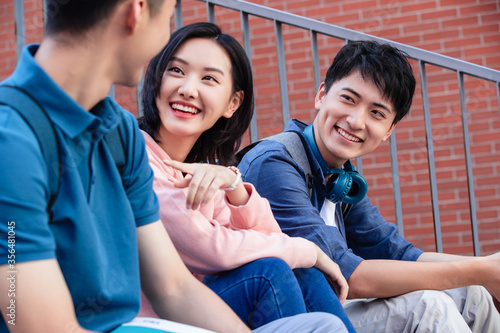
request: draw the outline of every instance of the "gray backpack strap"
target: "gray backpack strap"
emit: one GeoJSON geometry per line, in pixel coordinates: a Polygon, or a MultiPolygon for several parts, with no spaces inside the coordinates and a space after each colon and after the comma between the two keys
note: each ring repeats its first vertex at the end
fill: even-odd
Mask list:
{"type": "MultiPolygon", "coordinates": [[[[295,131],[287,131],[289,132],[284,132],[265,138],[264,138],[249,145],[236,154],[237,160],[240,161],[246,153],[259,143],[265,140],[280,142],[284,145],[290,155],[304,171],[306,175],[306,180],[309,199],[311,198],[313,185],[314,185],[314,178],[308,156],[306,152],[306,144],[302,139],[299,133],[295,131]]],[[[343,216],[346,216],[352,205],[342,202],[341,201],[340,205],[343,216]]]]}
{"type": "Polygon", "coordinates": [[[280,142],[284,145],[290,155],[304,171],[306,175],[306,180],[308,191],[308,196],[311,197],[313,185],[313,177],[309,159],[307,155],[305,146],[306,144],[302,139],[299,132],[293,131],[286,131],[257,141],[245,147],[236,154],[236,159],[239,163],[245,154],[258,144],[264,140],[280,142]]]}
{"type": "Polygon", "coordinates": [[[311,197],[313,184],[313,177],[309,159],[307,155],[305,147],[305,143],[301,138],[299,133],[294,131],[287,131],[289,132],[284,132],[262,139],[263,140],[267,140],[279,142],[283,144],[286,148],[291,157],[295,160],[304,171],[306,175],[306,179],[308,191],[308,196],[311,197]]]}
{"type": "MultiPolygon", "coordinates": [[[[270,140],[279,142],[283,144],[286,148],[288,152],[291,156],[299,165],[303,169],[306,174],[306,178],[308,193],[309,198],[311,198],[314,178],[312,173],[310,163],[306,151],[305,144],[302,140],[299,133],[294,131],[287,132],[283,132],[261,140],[270,140]]],[[[346,215],[350,209],[351,205],[343,202],[341,202],[340,205],[343,216],[347,216],[346,215]]]]}
{"type": "Polygon", "coordinates": [[[267,140],[279,142],[283,144],[286,148],[288,152],[291,156],[301,167],[308,176],[312,173],[308,157],[307,156],[304,145],[298,133],[291,131],[289,132],[284,132],[262,139],[263,140],[267,140]]]}

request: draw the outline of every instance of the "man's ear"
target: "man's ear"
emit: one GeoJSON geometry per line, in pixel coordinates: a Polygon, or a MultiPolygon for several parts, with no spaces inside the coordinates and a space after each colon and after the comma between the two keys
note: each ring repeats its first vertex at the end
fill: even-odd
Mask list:
{"type": "Polygon", "coordinates": [[[126,5],[130,7],[126,10],[126,28],[128,33],[131,34],[135,33],[135,32],[144,18],[144,15],[148,15],[147,10],[147,5],[146,0],[133,0],[126,5]]]}
{"type": "Polygon", "coordinates": [[[315,109],[318,110],[320,109],[323,99],[325,96],[325,86],[324,82],[322,82],[319,88],[315,98],[315,109]]]}
{"type": "Polygon", "coordinates": [[[392,124],[391,127],[383,138],[382,140],[383,142],[387,141],[392,133],[396,126],[396,124],[392,124]]]}
{"type": "Polygon", "coordinates": [[[235,93],[234,93],[231,99],[229,104],[228,109],[222,116],[230,119],[235,112],[240,106],[243,101],[244,97],[244,93],[243,91],[239,91],[235,93]]]}

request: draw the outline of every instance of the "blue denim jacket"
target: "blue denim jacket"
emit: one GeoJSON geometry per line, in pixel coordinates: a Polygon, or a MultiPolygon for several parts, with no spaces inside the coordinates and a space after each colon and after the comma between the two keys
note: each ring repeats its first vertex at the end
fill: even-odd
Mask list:
{"type": "MultiPolygon", "coordinates": [[[[386,222],[376,207],[371,204],[367,196],[358,203],[350,206],[343,215],[340,204],[336,205],[336,218],[339,228],[326,225],[320,215],[320,211],[325,200],[326,190],[324,179],[319,163],[314,157],[307,142],[303,139],[308,148],[308,155],[314,177],[311,198],[309,198],[306,175],[302,168],[293,160],[282,143],[271,141],[264,141],[260,143],[246,154],[238,166],[241,171],[244,180],[254,184],[260,195],[268,199],[271,205],[275,217],[284,232],[291,236],[306,238],[314,242],[333,260],[339,265],[344,276],[347,280],[359,263],[365,259],[388,259],[414,261],[424,252],[415,247],[398,234],[395,224],[386,222]]],[[[294,131],[302,134],[306,124],[292,118],[284,131],[294,131]]]]}

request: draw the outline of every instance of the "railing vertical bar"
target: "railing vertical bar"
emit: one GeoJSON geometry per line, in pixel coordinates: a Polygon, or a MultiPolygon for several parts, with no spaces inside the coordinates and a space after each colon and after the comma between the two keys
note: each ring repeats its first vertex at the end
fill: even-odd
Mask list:
{"type": "Polygon", "coordinates": [[[108,93],[108,96],[113,99],[115,99],[116,95],[115,97],[115,86],[113,83],[113,86],[112,84],[108,93]]]}
{"type": "Polygon", "coordinates": [[[319,60],[319,51],[317,37],[317,32],[310,30],[311,42],[311,47],[313,66],[314,79],[315,91],[316,92],[318,91],[321,81],[320,67],[319,60]]]}
{"type": "Polygon", "coordinates": [[[400,186],[397,154],[396,135],[394,130],[389,139],[390,152],[391,164],[392,182],[393,186],[393,193],[395,212],[395,217],[399,235],[404,236],[404,228],[402,208],[400,186]]]}
{"type": "Polygon", "coordinates": [[[471,220],[474,253],[477,257],[480,255],[477,220],[476,213],[475,195],[474,191],[473,176],[472,163],[470,149],[470,142],[468,126],[468,117],[467,112],[465,91],[464,78],[464,73],[457,71],[461,111],[464,142],[464,148],[466,161],[469,201],[471,220]]]}
{"type": "MultiPolygon", "coordinates": [[[[250,64],[252,60],[251,49],[250,32],[249,17],[248,13],[240,12],[243,41],[243,45],[247,56],[250,62],[250,64]]],[[[251,143],[252,143],[258,140],[258,133],[256,117],[256,109],[254,104],[254,112],[250,124],[249,133],[250,131],[250,139],[251,143]]]]}
{"type": "MultiPolygon", "coordinates": [[[[176,0],[176,5],[174,15],[174,29],[177,30],[183,27],[182,1],[180,0],[176,0]]],[[[143,74],[139,83],[137,87],[136,93],[137,103],[137,109],[138,115],[140,118],[143,114],[143,109],[141,101],[141,93],[144,82],[144,74],[143,74]]]]}
{"type": "MultiPolygon", "coordinates": [[[[395,199],[395,213],[396,221],[398,228],[398,232],[402,237],[404,234],[403,226],[402,209],[402,204],[396,200],[396,193],[400,194],[399,175],[397,157],[397,153],[395,136],[394,132],[390,137],[389,141],[391,152],[391,167],[393,175],[393,186],[394,190],[393,194],[395,199]],[[394,174],[398,175],[397,182],[395,184],[394,178],[394,174]],[[396,157],[393,162],[392,154],[394,153],[396,157]]],[[[356,157],[356,169],[361,175],[363,174],[362,157],[356,157]]],[[[346,45],[351,41],[349,39],[344,39],[346,45]]]]}
{"type": "Polygon", "coordinates": [[[139,117],[143,116],[143,108],[141,98],[142,100],[142,91],[144,84],[144,72],[137,87],[136,93],[137,101],[137,109],[138,115],[139,117]]]}
{"type": "Polygon", "coordinates": [[[498,82],[496,83],[497,95],[497,100],[499,111],[500,113],[500,82],[498,82]]]}
{"type": "Polygon", "coordinates": [[[176,5],[174,17],[174,22],[175,28],[176,30],[182,27],[183,25],[182,5],[182,4],[181,0],[176,0],[176,5]]]}
{"type": "Polygon", "coordinates": [[[14,5],[15,24],[16,30],[16,59],[19,60],[20,55],[21,57],[22,50],[26,42],[25,37],[25,26],[24,11],[24,7],[23,0],[15,0],[14,5]]]}
{"type": "Polygon", "coordinates": [[[284,48],[283,34],[282,29],[282,25],[279,21],[274,20],[275,33],[278,65],[280,84],[280,90],[282,110],[282,114],[283,128],[285,128],[290,118],[289,106],[288,93],[286,71],[284,48]]]}
{"type": "Polygon", "coordinates": [[[419,67],[421,87],[422,99],[424,115],[425,130],[427,149],[428,168],[430,181],[431,196],[433,215],[434,231],[436,250],[438,252],[443,252],[442,236],[441,229],[440,215],[438,198],[437,185],[434,150],[433,145],[432,125],[431,120],[427,81],[425,63],[419,59],[419,67]]]}
{"type": "Polygon", "coordinates": [[[215,11],[214,4],[210,3],[212,2],[207,1],[207,21],[213,23],[215,23],[215,11]]]}
{"type": "MultiPolygon", "coordinates": [[[[424,79],[421,80],[425,86],[422,91],[423,103],[426,124],[426,135],[433,210],[434,226],[436,233],[436,248],[442,249],[441,224],[440,220],[434,155],[428,92],[423,64],[440,66],[457,72],[459,81],[460,99],[462,111],[464,139],[471,220],[475,254],[479,255],[478,229],[475,199],[474,194],[470,148],[467,119],[465,90],[463,78],[464,74],[493,82],[496,86],[499,112],[500,112],[500,71],[487,68],[413,47],[346,29],[314,20],[243,1],[215,0],[199,0],[207,3],[207,11],[208,21],[216,21],[213,6],[220,6],[258,17],[273,21],[275,26],[277,55],[280,80],[281,103],[284,127],[290,117],[290,110],[288,98],[288,91],[282,25],[288,25],[307,30],[311,33],[311,44],[313,51],[317,47],[317,39],[319,34],[336,38],[343,39],[347,43],[351,40],[370,39],[389,43],[408,53],[410,57],[420,62],[424,79]]],[[[392,170],[397,224],[401,234],[403,224],[399,191],[401,186],[399,177],[395,137],[395,133],[392,133],[389,143],[391,148],[391,166],[392,170]]],[[[252,119],[250,134],[252,141],[257,135],[257,125],[255,119],[252,119]]],[[[361,159],[357,158],[356,163],[357,169],[362,172],[361,159]]],[[[318,89],[317,69],[314,67],[315,83],[315,88],[318,89]]],[[[245,45],[246,50],[250,53],[250,48],[245,45]]],[[[243,21],[242,25],[249,24],[243,21]]],[[[14,1],[22,3],[20,0],[14,1]]]]}
{"type": "Polygon", "coordinates": [[[357,157],[356,160],[356,170],[359,174],[363,175],[363,174],[362,157],[357,157]]]}
{"type": "Polygon", "coordinates": [[[400,43],[372,35],[353,30],[290,13],[285,12],[247,1],[235,0],[197,0],[205,2],[209,1],[218,6],[239,11],[244,11],[252,15],[269,20],[278,21],[284,24],[307,30],[313,30],[319,33],[336,38],[347,40],[372,40],[384,43],[388,43],[405,52],[413,59],[421,59],[427,63],[455,71],[459,70],[467,74],[494,82],[500,81],[500,71],[467,62],[459,59],[428,51],[406,44],[400,43]]]}

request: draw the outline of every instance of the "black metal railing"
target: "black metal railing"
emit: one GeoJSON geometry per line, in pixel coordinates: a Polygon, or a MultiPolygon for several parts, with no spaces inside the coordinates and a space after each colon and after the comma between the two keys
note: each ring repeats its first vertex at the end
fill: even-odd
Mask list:
{"type": "MultiPolygon", "coordinates": [[[[259,17],[273,22],[275,35],[281,98],[281,108],[283,127],[290,120],[287,78],[282,25],[288,25],[309,31],[311,43],[312,61],[312,66],[314,73],[314,82],[316,91],[320,84],[320,69],[318,45],[318,35],[322,35],[343,40],[347,42],[351,40],[373,40],[391,44],[405,52],[413,59],[418,62],[424,115],[428,166],[433,215],[436,249],[439,253],[443,251],[439,205],[437,193],[437,183],[434,152],[426,68],[430,65],[450,70],[456,72],[457,78],[462,120],[470,215],[472,230],[474,255],[479,255],[478,227],[469,135],[464,76],[469,76],[495,83],[500,113],[500,71],[478,65],[454,58],[349,29],[244,1],[234,0],[198,0],[206,3],[207,13],[207,21],[215,23],[215,8],[220,7],[240,12],[244,48],[251,60],[251,45],[249,16],[259,17]]],[[[389,141],[391,160],[391,167],[395,208],[395,216],[399,234],[403,234],[403,218],[402,214],[396,141],[394,131],[389,141]]],[[[177,8],[175,18],[175,26],[179,27],[183,25],[181,1],[177,0],[177,8]]],[[[257,140],[257,124],[255,114],[250,127],[250,138],[252,142],[257,140]]],[[[357,158],[356,163],[356,168],[362,172],[362,158],[357,158]]]]}

